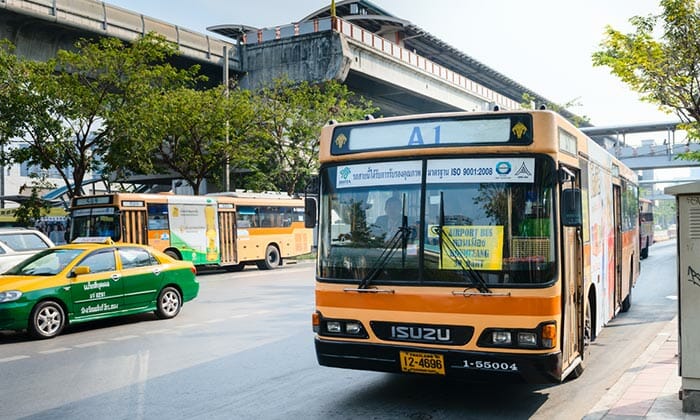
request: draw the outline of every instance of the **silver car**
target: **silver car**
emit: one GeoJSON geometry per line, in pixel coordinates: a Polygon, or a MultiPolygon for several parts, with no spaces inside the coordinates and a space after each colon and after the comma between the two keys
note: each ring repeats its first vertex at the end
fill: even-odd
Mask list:
{"type": "Polygon", "coordinates": [[[41,231],[22,228],[0,228],[0,273],[4,272],[30,256],[40,251],[54,246],[54,243],[45,235],[41,231]]]}

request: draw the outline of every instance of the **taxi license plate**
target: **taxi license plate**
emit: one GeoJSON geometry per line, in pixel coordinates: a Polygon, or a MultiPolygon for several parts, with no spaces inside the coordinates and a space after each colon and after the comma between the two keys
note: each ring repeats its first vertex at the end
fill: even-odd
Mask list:
{"type": "Polygon", "coordinates": [[[413,352],[408,352],[400,351],[400,359],[402,372],[445,375],[444,356],[439,354],[413,352]]]}

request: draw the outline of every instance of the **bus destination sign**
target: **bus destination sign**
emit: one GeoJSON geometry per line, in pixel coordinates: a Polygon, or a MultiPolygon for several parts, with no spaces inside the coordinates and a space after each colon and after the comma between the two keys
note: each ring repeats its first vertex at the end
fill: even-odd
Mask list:
{"type": "Polygon", "coordinates": [[[334,129],[331,144],[331,154],[339,155],[381,150],[412,149],[425,147],[487,145],[524,145],[532,143],[532,117],[528,114],[448,118],[421,119],[342,126],[334,129]]]}

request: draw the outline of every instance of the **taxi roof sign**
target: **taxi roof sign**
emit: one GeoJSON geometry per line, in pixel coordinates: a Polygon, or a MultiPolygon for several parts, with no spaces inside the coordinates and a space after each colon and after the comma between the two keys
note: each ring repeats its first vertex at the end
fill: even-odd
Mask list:
{"type": "Polygon", "coordinates": [[[79,237],[73,240],[71,243],[77,243],[75,244],[86,243],[92,243],[110,245],[114,244],[114,241],[109,237],[93,236],[88,237],[79,237]]]}

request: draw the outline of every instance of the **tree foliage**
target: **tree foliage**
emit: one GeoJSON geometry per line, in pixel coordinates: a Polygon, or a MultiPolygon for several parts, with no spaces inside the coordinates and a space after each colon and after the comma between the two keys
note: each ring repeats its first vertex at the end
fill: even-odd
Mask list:
{"type": "Polygon", "coordinates": [[[264,160],[255,168],[257,187],[263,186],[291,193],[300,191],[314,174],[318,173],[319,136],[322,127],[331,120],[344,121],[360,119],[366,115],[375,113],[378,109],[364,98],[355,98],[353,93],[345,86],[336,81],[332,81],[316,85],[305,82],[295,84],[285,78],[279,78],[256,94],[254,100],[259,126],[257,145],[264,150],[264,160]]]}
{"type": "MultiPolygon", "coordinates": [[[[658,105],[660,110],[667,112],[673,112],[685,123],[682,128],[686,129],[691,137],[700,138],[700,32],[700,7],[696,0],[660,0],[662,11],[659,15],[639,16],[631,17],[630,22],[634,28],[634,32],[625,34],[608,26],[605,31],[605,37],[600,45],[600,50],[593,54],[593,65],[608,67],[613,74],[641,95],[642,100],[658,105]]],[[[700,160],[700,156],[695,156],[693,160],[700,160]]]]}
{"type": "Polygon", "coordinates": [[[60,50],[54,59],[43,62],[34,62],[12,56],[11,48],[0,48],[0,62],[10,64],[11,78],[3,85],[0,112],[0,128],[7,161],[19,163],[26,162],[45,170],[53,168],[63,180],[71,197],[83,194],[82,187],[87,173],[106,167],[118,168],[138,160],[139,140],[133,137],[131,144],[126,145],[125,138],[114,134],[127,122],[124,112],[155,93],[193,84],[197,79],[197,66],[187,70],[179,70],[167,63],[166,59],[176,53],[176,47],[166,42],[160,36],[149,34],[129,44],[114,38],[103,38],[97,41],[81,40],[76,43],[74,51],[60,50]]]}
{"type": "MultiPolygon", "coordinates": [[[[559,113],[573,107],[578,107],[582,105],[579,101],[580,98],[575,98],[561,105],[554,103],[548,102],[544,104],[545,108],[559,113]]],[[[520,104],[523,109],[534,109],[536,102],[536,98],[526,92],[522,94],[522,99],[520,104]]],[[[578,127],[590,123],[590,118],[587,116],[583,116],[573,115],[570,119],[571,123],[578,127]]]]}
{"type": "Polygon", "coordinates": [[[202,182],[206,179],[213,181],[219,180],[227,159],[235,163],[248,160],[254,157],[254,150],[245,144],[254,122],[252,106],[249,91],[234,90],[228,96],[222,86],[213,89],[197,90],[186,88],[149,96],[142,104],[133,121],[140,121],[142,131],[139,138],[142,143],[142,152],[153,157],[152,169],[157,172],[170,172],[178,174],[193,188],[195,194],[199,193],[202,182]]]}

